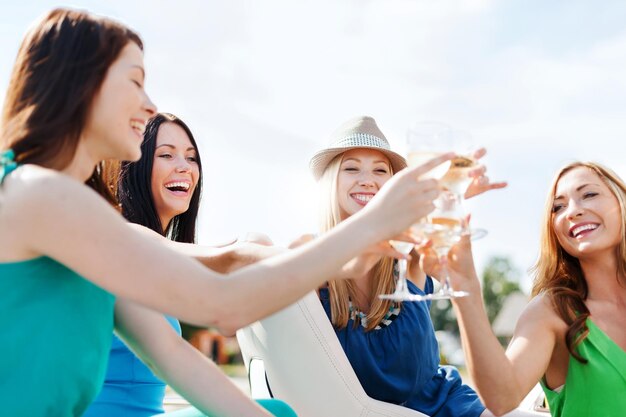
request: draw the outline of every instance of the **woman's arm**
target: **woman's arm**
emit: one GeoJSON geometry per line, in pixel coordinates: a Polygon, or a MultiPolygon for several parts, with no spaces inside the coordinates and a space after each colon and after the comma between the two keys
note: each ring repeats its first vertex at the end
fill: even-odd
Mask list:
{"type": "Polygon", "coordinates": [[[132,349],[157,376],[164,380],[193,405],[208,415],[254,417],[270,416],[270,414],[247,396],[235,385],[229,379],[217,366],[178,335],[161,314],[126,300],[118,300],[115,307],[116,331],[132,349]]]}
{"type": "MultiPolygon", "coordinates": [[[[468,368],[481,399],[487,408],[497,416],[515,409],[546,372],[556,345],[558,318],[544,297],[536,297],[525,309],[517,324],[512,341],[505,352],[493,332],[485,311],[480,284],[474,267],[469,239],[467,236],[451,250],[447,265],[451,284],[454,289],[469,292],[469,296],[452,299],[460,329],[463,346],[468,368]]],[[[424,248],[422,266],[430,274],[438,274],[436,256],[432,251],[424,248]]]]}
{"type": "Polygon", "coordinates": [[[453,156],[449,154],[418,167],[404,170],[392,178],[365,208],[321,237],[294,250],[275,256],[234,272],[225,277],[209,270],[200,263],[176,252],[130,228],[119,214],[94,192],[79,182],[60,173],[36,167],[20,167],[21,175],[13,175],[4,182],[4,223],[15,231],[13,245],[34,254],[50,256],[107,291],[194,324],[217,327],[228,333],[287,306],[318,286],[348,261],[376,242],[395,236],[433,209],[432,200],[439,194],[435,180],[417,180],[418,176],[453,156]]]}
{"type": "Polygon", "coordinates": [[[205,266],[218,273],[228,273],[278,254],[285,252],[285,248],[256,243],[252,243],[248,241],[236,242],[223,246],[215,247],[193,244],[177,242],[173,241],[146,227],[137,224],[129,223],[131,228],[151,239],[183,255],[194,258],[199,261],[205,266]]]}
{"type": "Polygon", "coordinates": [[[505,352],[493,333],[485,311],[481,295],[477,293],[464,298],[460,298],[453,301],[461,332],[461,338],[470,375],[485,406],[496,415],[501,415],[516,408],[547,371],[556,343],[556,331],[553,327],[553,319],[550,315],[549,308],[540,305],[544,301],[536,299],[524,311],[517,323],[513,338],[505,352]]]}

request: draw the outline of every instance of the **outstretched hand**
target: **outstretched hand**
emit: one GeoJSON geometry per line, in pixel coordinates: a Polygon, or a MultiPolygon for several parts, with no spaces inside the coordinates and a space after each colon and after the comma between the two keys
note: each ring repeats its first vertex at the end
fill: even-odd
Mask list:
{"type": "MultiPolygon", "coordinates": [[[[478,165],[476,168],[469,172],[469,176],[473,178],[473,180],[470,184],[464,196],[467,199],[491,190],[504,188],[509,184],[506,182],[490,182],[489,177],[485,175],[486,171],[486,167],[483,165],[478,165]]],[[[472,155],[474,159],[478,160],[486,154],[486,148],[480,148],[472,155]]]]}
{"type": "MultiPolygon", "coordinates": [[[[393,248],[388,241],[382,241],[369,247],[362,253],[346,263],[335,277],[337,279],[359,278],[366,274],[376,265],[378,261],[384,257],[389,257],[399,259],[403,258],[410,259],[410,255],[405,255],[393,248]]],[[[289,246],[290,250],[296,248],[315,239],[317,235],[311,234],[305,234],[293,241],[289,246]]],[[[405,232],[392,239],[414,243],[413,237],[409,232],[405,232]]]]}
{"type": "Polygon", "coordinates": [[[371,229],[378,228],[380,239],[389,239],[401,233],[429,213],[434,209],[433,201],[439,194],[439,183],[433,178],[421,178],[434,168],[443,163],[450,160],[454,157],[454,153],[447,153],[431,160],[419,166],[406,168],[402,170],[385,183],[366,207],[354,216],[366,216],[370,217],[369,224],[371,229]]]}

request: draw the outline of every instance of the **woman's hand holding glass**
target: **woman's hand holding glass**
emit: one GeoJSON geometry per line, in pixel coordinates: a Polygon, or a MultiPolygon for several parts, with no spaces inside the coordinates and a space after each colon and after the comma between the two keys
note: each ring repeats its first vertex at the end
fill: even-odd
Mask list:
{"type": "MultiPolygon", "coordinates": [[[[479,164],[467,174],[472,178],[464,194],[464,199],[466,200],[470,198],[486,192],[492,190],[504,188],[507,186],[507,182],[491,182],[486,175],[486,165],[479,164]]],[[[486,154],[486,148],[481,148],[473,152],[473,158],[478,161],[486,154]]]]}
{"type": "Polygon", "coordinates": [[[441,257],[434,248],[431,242],[421,246],[417,249],[420,259],[420,267],[427,275],[438,278],[443,286],[447,285],[444,280],[447,280],[449,286],[455,289],[455,292],[465,293],[466,295],[473,294],[481,294],[480,285],[476,272],[471,247],[471,237],[468,235],[463,235],[450,249],[445,257],[441,257]]]}
{"type": "MultiPolygon", "coordinates": [[[[470,230],[465,220],[467,216],[463,204],[464,199],[492,190],[505,187],[506,183],[491,183],[485,175],[486,168],[477,161],[487,153],[484,148],[472,151],[471,136],[466,132],[453,129],[444,124],[435,122],[422,122],[412,125],[407,134],[408,155],[407,159],[409,166],[417,164],[428,158],[449,150],[460,151],[448,164],[442,164],[424,174],[424,178],[437,179],[440,186],[445,191],[438,197],[435,210],[427,217],[423,218],[412,226],[411,230],[419,240],[432,240],[432,246],[438,253],[438,257],[442,262],[438,277],[442,277],[443,287],[438,293],[426,296],[411,295],[406,284],[407,261],[400,257],[399,262],[400,275],[396,289],[393,294],[382,295],[381,298],[399,301],[417,301],[465,296],[467,292],[451,290],[446,277],[445,258],[451,246],[464,235],[471,235],[472,240],[486,236],[485,229],[470,230]]],[[[404,242],[390,241],[391,244],[404,254],[410,253],[414,246],[404,242]]]]}
{"type": "MultiPolygon", "coordinates": [[[[391,204],[397,204],[406,207],[407,203],[414,207],[412,220],[406,225],[404,230],[398,230],[398,234],[388,241],[390,245],[403,256],[398,256],[400,272],[395,292],[387,295],[383,295],[379,297],[400,301],[406,299],[411,296],[406,281],[406,276],[408,265],[408,255],[413,249],[415,242],[411,234],[407,232],[409,226],[427,215],[434,208],[433,201],[438,195],[439,191],[438,182],[434,179],[428,178],[424,175],[450,160],[455,154],[447,153],[431,159],[420,165],[408,168],[395,175],[381,190],[381,194],[393,188],[396,181],[406,183],[406,187],[412,190],[407,201],[395,201],[391,204]],[[403,237],[397,237],[404,233],[403,237]]],[[[398,219],[387,218],[381,221],[387,222],[398,219]]]]}
{"type": "MultiPolygon", "coordinates": [[[[357,216],[368,216],[369,220],[368,224],[374,232],[376,228],[383,239],[392,239],[408,230],[410,226],[430,213],[434,209],[433,201],[439,194],[439,186],[437,180],[422,177],[426,173],[454,157],[454,153],[446,153],[432,159],[421,165],[404,169],[387,181],[377,194],[357,216]]],[[[346,221],[351,222],[356,216],[353,216],[346,221]]]]}

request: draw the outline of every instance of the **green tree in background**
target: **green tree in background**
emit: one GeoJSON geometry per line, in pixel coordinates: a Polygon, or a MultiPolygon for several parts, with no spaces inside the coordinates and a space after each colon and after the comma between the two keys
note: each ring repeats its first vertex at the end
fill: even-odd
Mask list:
{"type": "MultiPolygon", "coordinates": [[[[518,269],[514,267],[510,259],[506,257],[493,257],[488,262],[483,273],[482,280],[482,290],[488,317],[491,324],[500,310],[507,296],[516,291],[520,291],[519,283],[520,273],[518,269]]],[[[431,315],[435,330],[445,330],[450,331],[458,335],[459,332],[457,323],[451,303],[447,300],[440,300],[432,302],[431,311],[431,315]]]]}
{"type": "Polygon", "coordinates": [[[482,284],[483,296],[486,310],[490,323],[492,323],[501,309],[505,300],[510,293],[517,292],[521,292],[519,285],[520,272],[514,267],[509,259],[505,257],[495,257],[490,259],[484,271],[482,284]]]}

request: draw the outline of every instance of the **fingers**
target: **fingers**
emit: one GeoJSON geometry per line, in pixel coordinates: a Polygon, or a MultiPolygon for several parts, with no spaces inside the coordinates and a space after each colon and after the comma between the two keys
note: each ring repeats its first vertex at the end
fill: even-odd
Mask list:
{"type": "Polygon", "coordinates": [[[478,165],[474,168],[469,171],[468,171],[467,175],[470,177],[475,178],[483,177],[487,170],[485,165],[479,164],[481,165],[478,165]]]}
{"type": "Polygon", "coordinates": [[[308,242],[313,240],[316,236],[313,234],[304,234],[289,244],[288,247],[289,249],[293,249],[298,247],[308,242]]]}
{"type": "Polygon", "coordinates": [[[488,186],[488,190],[499,189],[500,189],[504,188],[508,186],[508,183],[506,182],[499,182],[495,183],[489,183],[488,186]]]}
{"type": "Polygon", "coordinates": [[[254,243],[267,246],[271,246],[273,245],[273,241],[266,234],[257,232],[248,232],[243,240],[247,242],[254,243]]]}
{"type": "Polygon", "coordinates": [[[421,165],[414,167],[409,168],[404,175],[421,176],[425,174],[441,164],[451,160],[455,157],[455,153],[449,152],[436,157],[428,161],[421,165]]]}
{"type": "Polygon", "coordinates": [[[425,239],[416,244],[414,249],[421,255],[426,255],[430,251],[435,252],[432,248],[432,241],[428,239],[425,239]]]}
{"type": "Polygon", "coordinates": [[[477,160],[483,157],[486,153],[487,152],[486,149],[481,147],[482,148],[480,148],[473,152],[472,157],[477,160]]]}
{"type": "Polygon", "coordinates": [[[412,243],[416,243],[420,241],[421,241],[421,239],[417,239],[415,235],[412,233],[410,229],[405,231],[398,235],[394,236],[391,240],[407,242],[412,243]]]}
{"type": "Polygon", "coordinates": [[[481,177],[475,178],[468,188],[465,195],[466,199],[483,193],[491,190],[500,189],[504,188],[508,186],[508,182],[499,182],[491,183],[487,176],[483,176],[481,177]]]}

